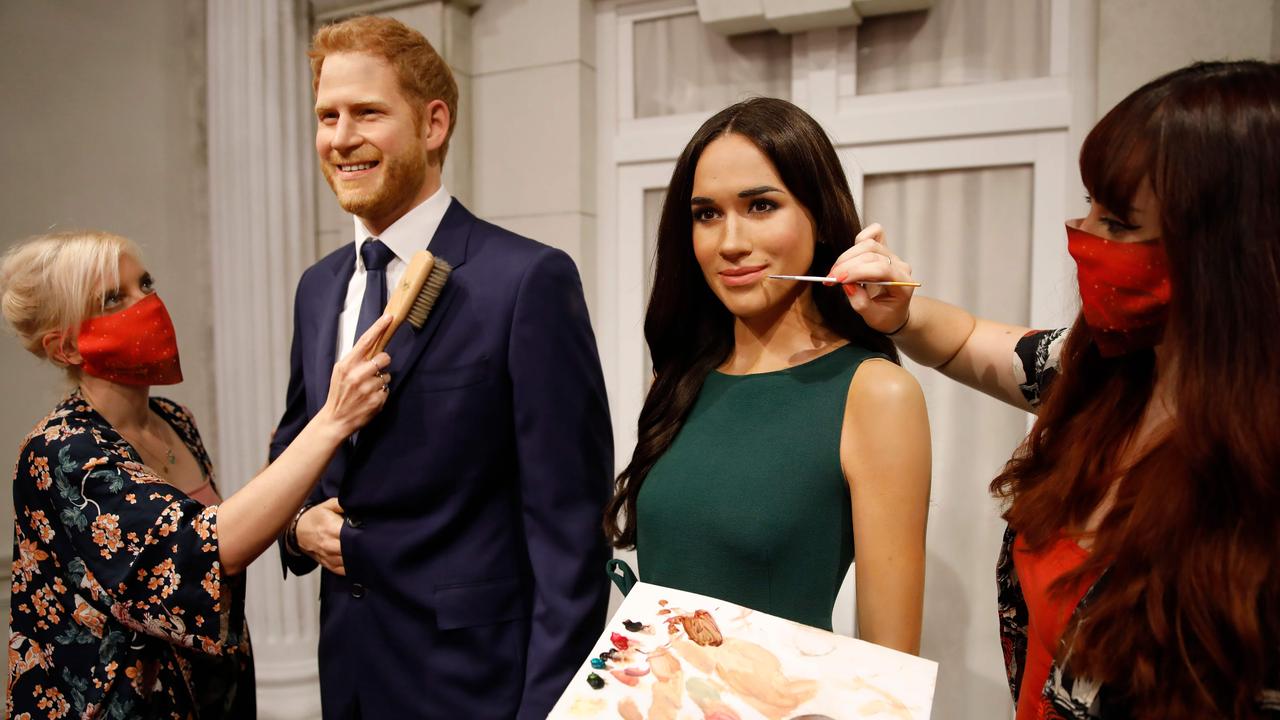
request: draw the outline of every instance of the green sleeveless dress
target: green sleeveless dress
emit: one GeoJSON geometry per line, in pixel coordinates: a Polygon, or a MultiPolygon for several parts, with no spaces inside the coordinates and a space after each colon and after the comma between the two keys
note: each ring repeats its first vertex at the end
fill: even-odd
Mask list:
{"type": "Polygon", "coordinates": [[[853,345],[846,345],[816,359],[785,370],[741,376],[710,372],[680,433],[644,480],[637,501],[637,557],[641,580],[710,596],[830,631],[833,603],[854,556],[850,493],[840,465],[839,448],[848,391],[853,374],[865,359],[884,356],[853,345]]]}

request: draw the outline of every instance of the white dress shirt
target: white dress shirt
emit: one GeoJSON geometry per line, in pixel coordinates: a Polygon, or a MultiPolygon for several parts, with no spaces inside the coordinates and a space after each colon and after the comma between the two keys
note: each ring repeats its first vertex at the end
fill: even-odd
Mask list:
{"type": "Polygon", "coordinates": [[[366,284],[367,273],[360,252],[363,242],[370,238],[378,239],[394,252],[394,256],[385,269],[388,294],[396,287],[407,266],[407,262],[415,252],[425,249],[434,235],[451,201],[451,196],[442,185],[433,195],[398,219],[379,236],[369,232],[360,218],[353,215],[355,254],[355,270],[350,280],[338,321],[337,358],[341,359],[353,346],[356,338],[355,334],[366,284]]]}

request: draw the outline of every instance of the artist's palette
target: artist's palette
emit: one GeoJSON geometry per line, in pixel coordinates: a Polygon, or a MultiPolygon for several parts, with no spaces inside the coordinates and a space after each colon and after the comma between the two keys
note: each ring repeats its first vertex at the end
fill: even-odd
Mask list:
{"type": "Polygon", "coordinates": [[[713,598],[640,582],[633,588],[549,716],[558,719],[612,718],[624,720],[829,720],[864,719],[924,720],[929,719],[938,664],[924,659],[796,623],[713,598]]]}

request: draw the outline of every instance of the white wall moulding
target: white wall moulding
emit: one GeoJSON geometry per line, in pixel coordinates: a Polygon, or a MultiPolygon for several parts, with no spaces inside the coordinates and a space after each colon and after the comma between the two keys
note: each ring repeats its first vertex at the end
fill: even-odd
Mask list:
{"type": "Polygon", "coordinates": [[[631,24],[630,38],[633,44],[634,90],[634,113],[637,118],[667,117],[674,115],[715,111],[748,95],[763,95],[788,99],[791,94],[793,42],[802,36],[783,35],[772,31],[731,36],[725,36],[706,27],[695,13],[691,11],[637,20],[631,24]],[[663,58],[663,62],[647,62],[646,58],[663,58]]]}
{"type": "MultiPolygon", "coordinates": [[[[349,0],[309,0],[308,5],[311,19],[314,24],[321,24],[356,15],[392,13],[397,10],[421,4],[423,0],[371,0],[364,2],[349,0]]],[[[471,11],[482,5],[485,0],[442,0],[445,5],[452,5],[464,10],[471,11]]]]}
{"type": "Polygon", "coordinates": [[[784,33],[791,33],[853,25],[860,22],[861,16],[849,0],[763,0],[766,19],[773,28],[784,33]]]}
{"type": "Polygon", "coordinates": [[[859,24],[864,17],[929,9],[933,4],[933,0],[697,0],[698,13],[702,21],[717,32],[730,35],[773,30],[784,33],[792,33],[859,24]]]}
{"type": "Polygon", "coordinates": [[[773,29],[766,18],[764,10],[764,0],[697,0],[697,7],[699,16],[703,23],[714,30],[726,35],[732,35],[765,31],[773,29]]]}
{"type": "Polygon", "coordinates": [[[862,17],[867,17],[930,9],[935,4],[933,0],[850,0],[854,8],[862,17]]]}
{"type": "MultiPolygon", "coordinates": [[[[836,112],[821,117],[820,121],[838,146],[909,142],[937,138],[1030,132],[1065,128],[1071,120],[1073,97],[1065,78],[1044,78],[986,85],[978,89],[966,87],[933,89],[835,100],[836,112]]],[[[673,157],[711,112],[619,121],[620,134],[627,135],[628,142],[619,144],[615,157],[619,163],[649,162],[673,157]]],[[[810,109],[820,101],[820,97],[803,102],[810,109]]]]}

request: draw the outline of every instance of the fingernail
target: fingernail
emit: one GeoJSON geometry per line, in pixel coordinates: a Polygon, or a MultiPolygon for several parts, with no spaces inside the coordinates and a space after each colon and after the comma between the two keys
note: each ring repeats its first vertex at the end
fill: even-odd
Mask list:
{"type": "Polygon", "coordinates": [[[848,297],[852,297],[855,293],[855,285],[851,284],[842,284],[843,291],[848,297]]]}

